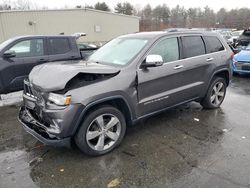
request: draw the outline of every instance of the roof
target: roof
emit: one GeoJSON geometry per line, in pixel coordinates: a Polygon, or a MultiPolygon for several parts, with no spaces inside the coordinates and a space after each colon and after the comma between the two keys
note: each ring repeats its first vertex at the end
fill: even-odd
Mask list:
{"type": "Polygon", "coordinates": [[[68,35],[25,35],[23,36],[19,36],[13,37],[10,39],[15,39],[13,40],[24,38],[34,38],[32,37],[36,38],[40,38],[39,37],[43,38],[47,37],[51,37],[55,38],[56,37],[61,38],[59,37],[64,37],[71,38],[69,37],[74,37],[76,36],[68,35]]]}
{"type": "Polygon", "coordinates": [[[149,39],[156,38],[164,36],[176,35],[193,34],[211,35],[217,35],[216,33],[209,31],[202,31],[194,30],[190,30],[186,29],[188,30],[174,31],[169,32],[167,31],[161,31],[145,32],[140,32],[126,35],[120,36],[123,37],[132,37],[141,38],[145,38],[149,39]]]}

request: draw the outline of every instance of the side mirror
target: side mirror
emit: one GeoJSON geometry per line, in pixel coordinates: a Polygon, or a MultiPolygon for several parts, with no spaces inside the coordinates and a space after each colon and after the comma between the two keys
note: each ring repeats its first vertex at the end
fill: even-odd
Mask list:
{"type": "Polygon", "coordinates": [[[4,52],[3,57],[8,58],[16,57],[16,52],[12,50],[8,50],[4,52]]]}
{"type": "Polygon", "coordinates": [[[148,55],[146,58],[145,63],[142,64],[144,68],[153,67],[155,67],[163,65],[163,60],[162,56],[158,55],[148,55]]]}

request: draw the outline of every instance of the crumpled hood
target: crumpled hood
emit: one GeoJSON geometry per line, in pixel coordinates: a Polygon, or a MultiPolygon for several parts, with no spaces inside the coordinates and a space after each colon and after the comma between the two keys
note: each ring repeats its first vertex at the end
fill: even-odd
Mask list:
{"type": "Polygon", "coordinates": [[[104,65],[96,63],[83,61],[66,61],[62,62],[50,63],[40,65],[33,68],[29,76],[30,83],[37,88],[45,92],[55,91],[59,90],[64,89],[68,81],[69,81],[73,78],[78,74],[80,73],[99,74],[114,74],[119,72],[120,70],[119,68],[111,67],[113,66],[104,65]]]}
{"type": "Polygon", "coordinates": [[[250,51],[246,50],[241,50],[239,53],[234,56],[234,58],[236,61],[243,62],[250,62],[250,51]]]}

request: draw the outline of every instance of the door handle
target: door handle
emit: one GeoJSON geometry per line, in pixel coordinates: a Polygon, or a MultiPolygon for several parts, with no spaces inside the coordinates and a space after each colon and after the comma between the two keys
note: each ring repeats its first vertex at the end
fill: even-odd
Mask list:
{"type": "Polygon", "coordinates": [[[44,63],[42,62],[47,62],[49,60],[45,59],[39,59],[39,62],[44,63]]]}
{"type": "Polygon", "coordinates": [[[210,62],[214,60],[214,58],[213,58],[207,58],[207,60],[205,61],[210,62]]]}
{"type": "Polygon", "coordinates": [[[178,65],[174,67],[174,70],[176,70],[180,69],[184,67],[183,65],[178,65]]]}

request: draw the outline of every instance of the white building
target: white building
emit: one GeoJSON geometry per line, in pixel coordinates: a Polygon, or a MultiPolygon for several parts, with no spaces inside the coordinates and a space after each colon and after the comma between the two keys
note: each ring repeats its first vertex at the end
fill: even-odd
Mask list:
{"type": "Polygon", "coordinates": [[[26,35],[57,35],[63,33],[66,35],[70,35],[74,33],[81,32],[87,33],[87,36],[82,38],[85,42],[97,42],[108,41],[117,36],[124,34],[131,33],[139,31],[139,18],[134,16],[130,16],[95,10],[91,9],[64,9],[62,10],[39,10],[17,11],[0,11],[0,43],[10,38],[15,36],[26,35]]]}

